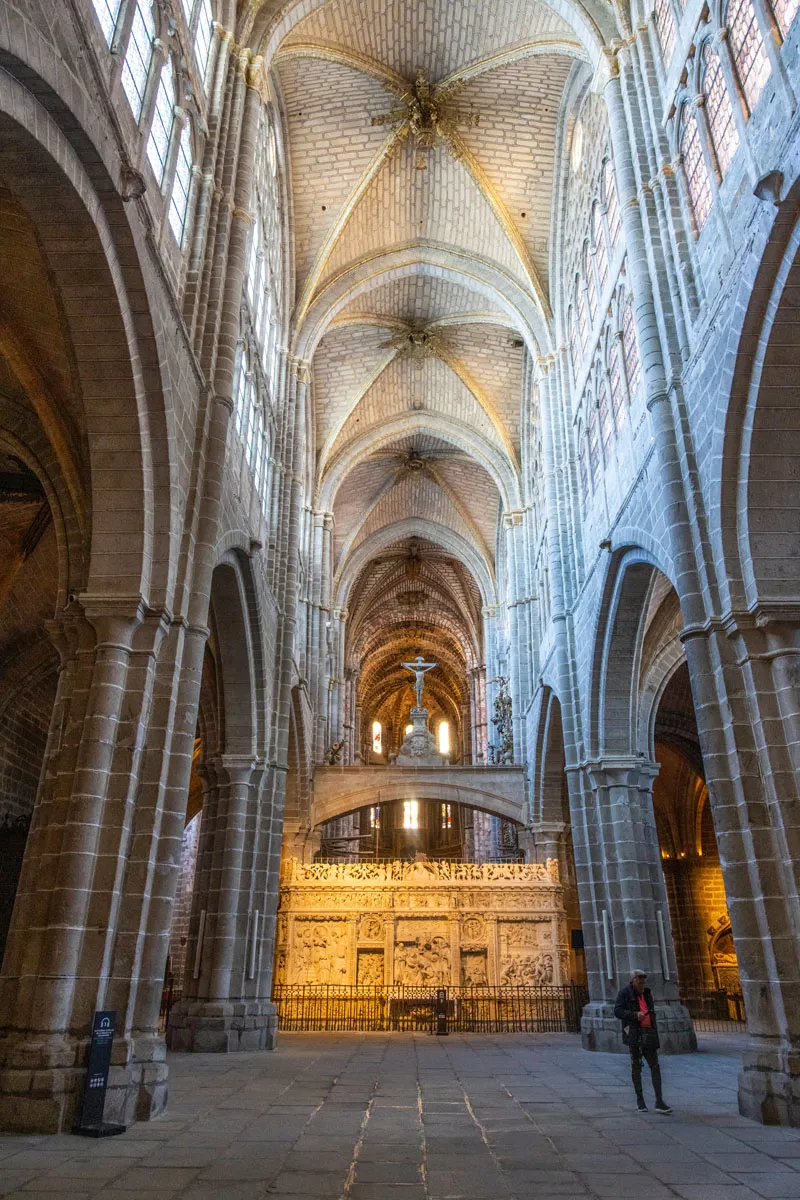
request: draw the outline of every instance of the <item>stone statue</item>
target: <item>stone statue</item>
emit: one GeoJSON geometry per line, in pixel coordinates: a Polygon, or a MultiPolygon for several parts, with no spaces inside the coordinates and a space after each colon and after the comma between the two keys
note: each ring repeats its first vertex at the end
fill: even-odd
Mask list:
{"type": "Polygon", "coordinates": [[[420,654],[413,662],[404,662],[400,665],[415,674],[416,707],[420,709],[423,707],[422,701],[424,686],[424,674],[438,665],[437,663],[426,663],[420,654]]]}

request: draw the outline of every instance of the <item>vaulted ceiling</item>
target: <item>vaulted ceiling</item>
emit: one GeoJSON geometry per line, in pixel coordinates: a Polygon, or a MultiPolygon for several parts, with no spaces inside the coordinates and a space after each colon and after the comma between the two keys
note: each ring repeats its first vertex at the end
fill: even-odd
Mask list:
{"type": "MultiPolygon", "coordinates": [[[[334,0],[305,7],[306,17],[275,26],[272,61],[283,103],[290,168],[295,275],[294,348],[311,361],[316,506],[334,514],[334,565],[339,598],[353,613],[351,590],[368,595],[387,549],[421,538],[470,574],[472,588],[484,604],[495,603],[498,536],[503,512],[520,506],[520,426],[525,360],[550,325],[549,275],[556,152],[562,98],[574,61],[588,58],[566,18],[539,0],[495,0],[489,5],[464,0],[334,0]]],[[[469,645],[472,601],[452,597],[463,664],[481,649],[469,645]]],[[[431,585],[440,616],[428,614],[444,630],[450,603],[431,585]]],[[[350,645],[366,647],[351,620],[350,645]]]]}

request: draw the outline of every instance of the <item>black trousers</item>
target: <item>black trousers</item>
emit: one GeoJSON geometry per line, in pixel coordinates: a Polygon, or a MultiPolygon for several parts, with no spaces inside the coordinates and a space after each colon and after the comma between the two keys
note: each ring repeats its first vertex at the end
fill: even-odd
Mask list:
{"type": "Polygon", "coordinates": [[[642,1035],[637,1038],[631,1038],[630,1044],[631,1068],[632,1079],[637,1099],[643,1099],[642,1084],[642,1060],[647,1061],[657,1102],[662,1099],[662,1085],[658,1051],[655,1037],[648,1035],[647,1031],[643,1031],[642,1035]]]}

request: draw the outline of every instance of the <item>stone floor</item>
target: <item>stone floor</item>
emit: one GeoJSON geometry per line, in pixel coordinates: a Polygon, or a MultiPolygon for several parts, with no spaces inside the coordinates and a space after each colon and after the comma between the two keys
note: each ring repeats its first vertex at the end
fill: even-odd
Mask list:
{"type": "Polygon", "coordinates": [[[676,1108],[672,1118],[634,1112],[626,1059],[584,1052],[571,1035],[544,1036],[284,1035],[275,1054],[172,1056],[171,1106],[163,1119],[135,1126],[122,1136],[95,1143],[74,1137],[0,1137],[0,1196],[168,1200],[317,1200],[435,1200],[460,1197],[470,1200],[602,1198],[649,1200],[780,1200],[800,1197],[800,1130],[763,1128],[738,1116],[736,1108],[737,1045],[708,1035],[698,1055],[663,1059],[666,1097],[676,1108]]]}

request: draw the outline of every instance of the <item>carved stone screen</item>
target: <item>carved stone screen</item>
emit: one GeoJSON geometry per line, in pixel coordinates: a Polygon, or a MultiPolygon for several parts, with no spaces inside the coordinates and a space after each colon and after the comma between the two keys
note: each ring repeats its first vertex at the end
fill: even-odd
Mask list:
{"type": "Polygon", "coordinates": [[[305,864],[291,858],[284,863],[281,885],[276,960],[276,984],[339,984],[367,986],[405,985],[435,988],[460,985],[553,984],[569,983],[569,957],[563,895],[556,861],[545,864],[479,864],[419,861],[415,862],[305,864]]]}

